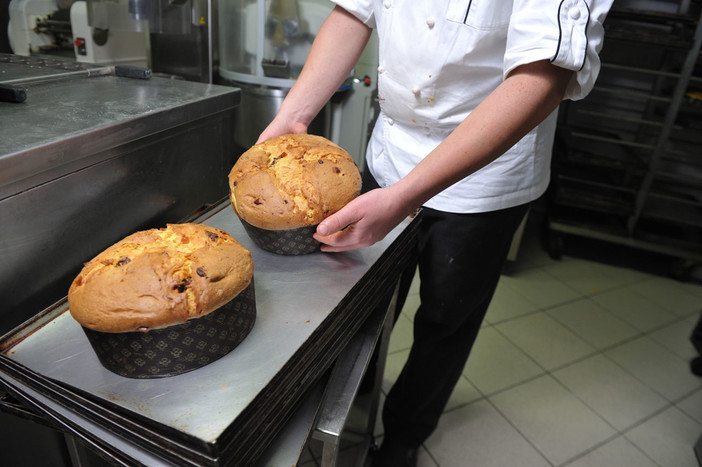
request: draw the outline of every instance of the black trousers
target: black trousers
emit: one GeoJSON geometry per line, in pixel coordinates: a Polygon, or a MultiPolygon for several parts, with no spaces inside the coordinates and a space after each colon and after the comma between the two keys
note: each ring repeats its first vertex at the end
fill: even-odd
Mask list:
{"type": "MultiPolygon", "coordinates": [[[[514,233],[529,207],[524,205],[492,212],[472,214],[448,213],[428,208],[422,208],[417,257],[417,264],[408,269],[401,290],[406,294],[408,282],[407,276],[413,275],[417,265],[419,269],[421,303],[414,320],[414,341],[407,362],[389,393],[384,406],[383,421],[386,439],[418,446],[433,432],[452,392],[461,375],[497,285],[514,233]]],[[[364,176],[364,190],[377,186],[372,178],[364,176]]]]}

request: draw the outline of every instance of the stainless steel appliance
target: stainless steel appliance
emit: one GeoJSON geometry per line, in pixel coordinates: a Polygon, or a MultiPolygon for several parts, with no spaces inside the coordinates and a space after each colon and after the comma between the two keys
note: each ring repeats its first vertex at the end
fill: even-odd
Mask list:
{"type": "Polygon", "coordinates": [[[70,8],[74,0],[12,0],[3,4],[7,9],[8,18],[7,33],[10,46],[14,53],[20,55],[59,53],[71,52],[72,46],[72,39],[70,19],[70,8]]]}
{"type": "MultiPolygon", "coordinates": [[[[218,73],[221,78],[242,89],[242,105],[239,110],[235,142],[243,149],[255,143],[259,134],[274,117],[283,99],[298,77],[307,57],[311,45],[321,25],[333,8],[333,4],[324,0],[232,0],[218,5],[219,55],[218,73]]],[[[362,166],[370,128],[376,115],[377,36],[373,35],[356,68],[309,128],[309,133],[325,136],[345,148],[354,158],[358,165],[362,166]]]]}
{"type": "Polygon", "coordinates": [[[72,21],[74,25],[74,43],[77,60],[93,63],[113,63],[137,49],[144,49],[148,66],[157,74],[174,75],[187,80],[212,83],[216,61],[216,0],[85,0],[72,6],[72,21]],[[87,27],[89,34],[77,35],[77,23],[87,27]]]}
{"type": "Polygon", "coordinates": [[[112,65],[121,64],[148,67],[158,74],[173,75],[186,80],[212,83],[216,64],[216,14],[217,0],[13,0],[9,6],[8,36],[12,52],[21,56],[42,55],[70,57],[79,62],[94,65],[112,65]]]}

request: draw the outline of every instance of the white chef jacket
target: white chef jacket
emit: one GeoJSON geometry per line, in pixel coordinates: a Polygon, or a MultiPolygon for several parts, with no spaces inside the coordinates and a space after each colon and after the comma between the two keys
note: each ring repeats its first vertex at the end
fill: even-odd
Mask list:
{"type": "MultiPolygon", "coordinates": [[[[401,179],[428,154],[517,66],[545,59],[558,66],[577,71],[567,88],[566,99],[581,99],[591,90],[600,68],[598,53],[602,46],[604,32],[602,24],[613,0],[333,0],[368,26],[377,29],[379,44],[378,90],[381,111],[369,143],[366,158],[368,167],[380,185],[386,187],[401,179]]],[[[534,200],[546,190],[550,175],[550,160],[557,115],[555,110],[547,119],[499,158],[433,197],[424,205],[442,211],[459,213],[482,212],[511,207],[534,200]]]]}

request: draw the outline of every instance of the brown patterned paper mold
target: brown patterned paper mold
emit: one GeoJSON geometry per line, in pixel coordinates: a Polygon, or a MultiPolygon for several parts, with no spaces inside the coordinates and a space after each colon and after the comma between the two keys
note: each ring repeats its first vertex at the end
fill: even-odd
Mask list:
{"type": "Polygon", "coordinates": [[[172,376],[201,367],[229,353],[248,335],[255,321],[256,309],[253,279],[253,263],[250,252],[225,231],[200,224],[170,224],[165,228],[137,232],[111,246],[87,263],[71,285],[68,295],[70,314],[80,323],[103,366],[120,375],[136,378],[147,378],[172,376]]]}
{"type": "Polygon", "coordinates": [[[250,285],[238,296],[223,306],[208,314],[181,324],[143,332],[105,333],[82,327],[103,367],[121,376],[141,379],[171,377],[195,370],[215,361],[231,352],[245,339],[253,327],[256,319],[256,311],[254,285],[253,280],[250,285]]]}

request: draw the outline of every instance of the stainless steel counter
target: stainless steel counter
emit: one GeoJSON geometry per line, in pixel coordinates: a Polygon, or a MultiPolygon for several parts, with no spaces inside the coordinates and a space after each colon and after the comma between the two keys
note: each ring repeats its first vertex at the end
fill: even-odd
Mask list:
{"type": "MultiPolygon", "coordinates": [[[[368,315],[382,289],[390,292],[410,252],[413,239],[410,219],[405,221],[382,241],[371,247],[342,254],[318,253],[300,256],[279,256],[259,249],[249,239],[228,203],[222,203],[198,221],[227,231],[252,252],[255,268],[254,277],[257,306],[257,321],[249,336],[233,352],[219,360],[193,372],[165,379],[135,380],[118,376],[104,369],[99,363],[80,327],[71,317],[65,302],[0,340],[4,363],[9,361],[22,365],[29,375],[38,375],[79,394],[151,430],[163,433],[181,447],[196,451],[198,456],[215,465],[226,465],[234,458],[251,460],[259,455],[263,446],[253,447],[263,439],[270,440],[290,413],[302,395],[331,363],[368,315]]],[[[72,407],[72,397],[59,395],[38,383],[33,389],[72,407]]],[[[160,454],[158,439],[132,439],[142,447],[160,454]]],[[[102,420],[100,424],[129,438],[119,421],[102,420]]]]}
{"type": "Polygon", "coordinates": [[[0,335],[61,299],[84,261],[133,231],[179,221],[204,206],[216,203],[228,194],[226,177],[237,156],[233,148],[234,112],[240,101],[240,91],[236,88],[162,78],[136,79],[111,75],[88,76],[85,67],[61,60],[0,54],[0,83],[18,83],[27,88],[27,100],[22,103],[0,102],[0,258],[0,335]]]}
{"type": "Polygon", "coordinates": [[[141,80],[110,76],[88,77],[88,70],[76,69],[61,62],[4,55],[14,59],[3,61],[0,53],[0,83],[27,80],[27,101],[20,104],[0,102],[0,200],[6,197],[53,179],[85,165],[81,160],[92,157],[91,164],[118,155],[104,152],[122,146],[128,143],[238,106],[241,98],[239,91],[229,87],[160,78],[141,80]],[[34,82],[30,80],[54,75],[54,80],[34,82]]]}

